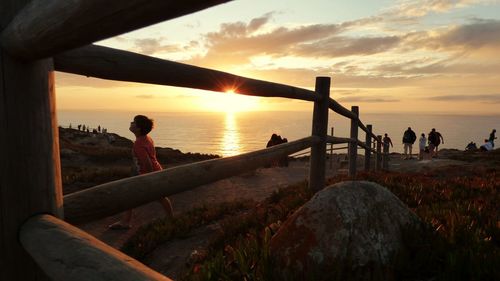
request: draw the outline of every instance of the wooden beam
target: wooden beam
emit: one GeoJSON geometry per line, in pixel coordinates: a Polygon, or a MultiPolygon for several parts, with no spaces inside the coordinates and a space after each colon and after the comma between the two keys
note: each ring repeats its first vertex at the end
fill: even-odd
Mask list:
{"type": "Polygon", "coordinates": [[[339,137],[327,136],[327,143],[338,144],[345,143],[349,143],[354,141],[353,139],[349,138],[343,138],[339,137]]]}
{"type": "Polygon", "coordinates": [[[85,232],[61,220],[49,215],[38,215],[29,219],[22,227],[20,233],[20,241],[26,250],[44,271],[51,280],[56,281],[70,280],[75,281],[84,281],[88,280],[99,281],[132,281],[145,280],[170,281],[172,280],[146,266],[138,261],[111,247],[85,232]]]}
{"type": "Polygon", "coordinates": [[[194,188],[201,185],[213,182],[264,166],[272,161],[310,147],[318,139],[311,137],[301,139],[261,150],[230,157],[211,160],[175,167],[152,173],[115,181],[64,196],[65,219],[72,223],[78,223],[90,221],[133,208],[156,200],[164,196],[168,196],[194,188]]]}
{"type": "Polygon", "coordinates": [[[375,138],[375,140],[377,136],[372,132],[373,131],[368,130],[367,126],[364,125],[361,120],[357,121],[359,122],[359,128],[361,128],[365,133],[370,134],[371,139],[372,138],[375,138]]]}
{"type": "Polygon", "coordinates": [[[365,171],[370,171],[371,155],[372,147],[371,149],[372,129],[372,125],[367,125],[367,129],[365,137],[365,161],[364,165],[365,171]]]}
{"type": "Polygon", "coordinates": [[[33,60],[52,56],[58,53],[150,25],[205,9],[228,1],[230,0],[185,0],[181,1],[171,0],[108,0],[104,2],[100,0],[32,0],[20,11],[3,32],[0,40],[3,48],[12,56],[26,60],[33,60]]]}
{"type": "Polygon", "coordinates": [[[352,106],[352,113],[357,117],[352,119],[351,118],[351,123],[350,138],[354,140],[356,141],[349,144],[349,169],[348,173],[350,177],[354,177],[356,176],[357,168],[357,153],[358,139],[358,135],[359,107],[357,106],[352,106]]]}
{"type": "Polygon", "coordinates": [[[317,137],[321,141],[312,145],[311,149],[309,179],[309,187],[313,192],[317,192],[325,187],[326,150],[326,141],[328,136],[327,132],[328,124],[328,109],[331,81],[330,77],[317,77],[316,80],[315,91],[317,96],[322,98],[314,103],[314,107],[312,125],[312,136],[317,137]]]}
{"type": "Polygon", "coordinates": [[[368,149],[372,152],[376,153],[376,150],[372,149],[367,145],[366,144],[366,143],[359,140],[356,141],[356,142],[358,146],[361,146],[359,147],[366,149],[364,150],[368,149]]]}
{"type": "MultiPolygon", "coordinates": [[[[27,63],[23,63],[11,57],[0,46],[0,208],[0,280],[16,280],[31,281],[47,280],[44,274],[19,243],[18,234],[19,229],[24,222],[35,213],[49,213],[62,217],[62,188],[60,170],[58,136],[55,103],[55,94],[53,68],[52,60],[48,59],[27,63]]],[[[11,18],[20,9],[30,1],[22,0],[1,0],[0,5],[0,31],[4,28],[11,18]]]]}
{"type": "Polygon", "coordinates": [[[247,95],[269,97],[282,97],[312,101],[319,99],[313,91],[281,84],[247,78],[219,71],[165,60],[121,50],[94,45],[90,45],[58,55],[54,58],[56,70],[81,75],[113,80],[144,83],[193,88],[212,91],[225,92],[230,89],[237,93],[247,95]]]}
{"type": "Polygon", "coordinates": [[[352,119],[356,119],[359,118],[350,111],[341,105],[336,101],[335,100],[330,98],[329,100],[329,104],[328,105],[330,109],[339,114],[352,120],[352,119]]]}
{"type": "Polygon", "coordinates": [[[383,136],[379,135],[377,137],[377,143],[376,150],[377,148],[376,165],[376,170],[379,171],[382,169],[382,137],[383,136]]]}
{"type": "MultiPolygon", "coordinates": [[[[362,122],[359,118],[359,117],[355,115],[352,111],[350,111],[333,99],[330,98],[329,103],[329,108],[335,112],[343,116],[352,120],[353,119],[357,119],[358,121],[358,125],[363,131],[368,133],[368,129],[367,128],[362,122]]],[[[371,137],[376,138],[376,134],[371,133],[371,137]]]]}

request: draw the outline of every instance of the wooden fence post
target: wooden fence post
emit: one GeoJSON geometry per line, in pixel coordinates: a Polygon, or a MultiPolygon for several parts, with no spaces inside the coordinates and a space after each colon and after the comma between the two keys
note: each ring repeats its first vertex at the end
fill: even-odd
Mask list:
{"type": "Polygon", "coordinates": [[[376,170],[379,171],[381,170],[382,166],[382,137],[381,135],[377,135],[377,139],[376,144],[377,142],[377,147],[376,166],[376,170]]]}
{"type": "Polygon", "coordinates": [[[365,151],[365,171],[369,171],[370,170],[371,152],[371,139],[372,129],[372,125],[366,125],[367,129],[365,141],[366,146],[365,151]]]}
{"type": "Polygon", "coordinates": [[[351,119],[351,123],[350,138],[356,141],[354,142],[350,142],[349,145],[349,169],[348,173],[349,177],[355,177],[356,175],[357,161],[357,148],[358,130],[359,107],[357,106],[351,106],[351,111],[355,114],[357,118],[355,119],[351,119]]]}
{"type": "Polygon", "coordinates": [[[314,107],[312,125],[312,136],[318,136],[320,141],[319,141],[311,146],[311,148],[309,182],[309,187],[314,193],[324,188],[325,182],[326,147],[326,141],[327,135],[329,102],[330,86],[330,77],[316,77],[315,93],[321,96],[321,100],[314,103],[314,107]]]}
{"type": "MultiPolygon", "coordinates": [[[[330,146],[330,159],[329,157],[330,163],[330,169],[334,168],[333,167],[333,145],[335,144],[331,143],[330,146]]],[[[331,135],[333,138],[334,134],[334,127],[331,127],[331,135]]]]}
{"type": "MultiPolygon", "coordinates": [[[[0,47],[0,131],[2,135],[0,141],[0,280],[47,280],[46,276],[24,249],[18,240],[18,232],[21,226],[27,219],[35,214],[44,213],[49,213],[62,218],[62,188],[60,172],[59,147],[55,105],[54,79],[52,59],[39,60],[32,62],[20,62],[10,56],[0,47]]],[[[30,1],[24,0],[1,0],[0,5],[0,31],[4,28],[21,8],[30,1]]]]}

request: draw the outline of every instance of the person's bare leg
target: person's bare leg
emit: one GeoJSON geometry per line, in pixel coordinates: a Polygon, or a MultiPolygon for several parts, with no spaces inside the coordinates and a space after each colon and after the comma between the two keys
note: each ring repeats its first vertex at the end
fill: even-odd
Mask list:
{"type": "Polygon", "coordinates": [[[162,206],[165,212],[167,218],[172,219],[173,217],[173,209],[170,200],[167,198],[169,197],[165,197],[158,200],[158,201],[162,206]]]}

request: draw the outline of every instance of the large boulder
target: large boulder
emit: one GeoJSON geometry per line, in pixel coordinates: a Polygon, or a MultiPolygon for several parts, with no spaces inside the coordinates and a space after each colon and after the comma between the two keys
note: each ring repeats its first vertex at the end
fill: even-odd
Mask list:
{"type": "Polygon", "coordinates": [[[417,216],[413,213],[393,194],[385,188],[375,183],[364,181],[346,181],[327,187],[316,194],[313,198],[286,220],[284,224],[271,239],[271,253],[283,267],[290,268],[311,278],[311,274],[314,274],[313,280],[393,280],[392,269],[396,257],[402,246],[402,232],[404,228],[411,229],[418,229],[420,222],[417,216]]]}

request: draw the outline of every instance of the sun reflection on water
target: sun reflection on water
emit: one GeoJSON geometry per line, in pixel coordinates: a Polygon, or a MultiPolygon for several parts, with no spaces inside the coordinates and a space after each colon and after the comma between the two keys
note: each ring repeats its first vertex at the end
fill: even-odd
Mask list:
{"type": "Polygon", "coordinates": [[[241,153],[239,129],[235,117],[235,113],[231,112],[226,112],[224,132],[220,150],[223,157],[232,156],[237,155],[241,153]]]}

